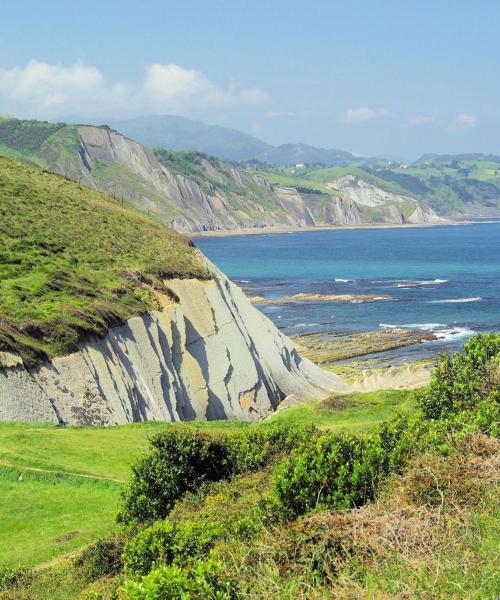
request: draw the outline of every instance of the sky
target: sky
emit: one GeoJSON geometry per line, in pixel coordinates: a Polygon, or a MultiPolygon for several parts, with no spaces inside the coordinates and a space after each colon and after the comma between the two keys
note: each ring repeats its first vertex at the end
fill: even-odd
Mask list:
{"type": "Polygon", "coordinates": [[[21,0],[3,3],[0,22],[0,113],[25,118],[90,120],[156,114],[177,114],[246,131],[272,144],[302,142],[321,147],[344,149],[358,154],[412,160],[426,152],[448,153],[483,152],[500,154],[500,2],[496,0],[249,0],[99,0],[21,0]]]}

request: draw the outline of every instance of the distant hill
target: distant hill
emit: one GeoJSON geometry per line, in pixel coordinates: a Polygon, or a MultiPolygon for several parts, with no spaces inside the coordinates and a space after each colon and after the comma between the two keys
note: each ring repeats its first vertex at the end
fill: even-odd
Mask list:
{"type": "Polygon", "coordinates": [[[358,178],[328,179],[327,184],[297,177],[290,171],[289,176],[276,175],[268,170],[245,169],[199,152],[178,152],[160,148],[150,149],[108,127],[3,119],[0,123],[0,154],[61,174],[89,187],[106,192],[115,198],[130,204],[178,230],[190,232],[210,230],[273,227],[295,227],[325,225],[347,225],[369,223],[418,223],[437,220],[436,214],[408,195],[379,189],[375,185],[366,185],[358,178]]]}
{"type": "Polygon", "coordinates": [[[381,162],[376,159],[361,158],[343,150],[317,148],[303,143],[289,143],[278,146],[274,146],[241,131],[216,125],[208,125],[202,122],[183,117],[168,115],[155,115],[123,120],[108,120],[108,124],[128,136],[149,147],[158,147],[180,151],[196,151],[215,156],[224,160],[241,162],[253,159],[275,165],[288,165],[300,163],[323,164],[327,166],[344,166],[355,164],[381,162]]]}
{"type": "Polygon", "coordinates": [[[322,164],[326,166],[347,166],[353,164],[364,163],[370,160],[365,158],[358,157],[348,152],[342,150],[317,148],[306,144],[298,143],[291,143],[281,145],[277,147],[271,147],[257,157],[260,160],[275,165],[314,164],[322,164]]]}
{"type": "Polygon", "coordinates": [[[127,136],[149,147],[158,147],[180,151],[197,151],[212,155],[225,160],[240,161],[258,157],[262,154],[274,148],[270,145],[250,135],[237,130],[216,125],[209,125],[199,121],[178,116],[166,115],[153,115],[124,120],[113,120],[108,123],[127,136]]]}
{"type": "Polygon", "coordinates": [[[482,161],[500,163],[500,156],[491,154],[475,153],[453,154],[442,154],[426,153],[413,163],[415,165],[426,163],[438,164],[459,161],[482,161]]]}
{"type": "MultiPolygon", "coordinates": [[[[287,185],[303,186],[304,182],[339,189],[339,183],[344,182],[346,177],[353,178],[377,189],[377,196],[381,197],[380,190],[416,200],[443,217],[500,216],[500,163],[489,155],[475,154],[455,156],[451,161],[437,155],[426,155],[428,158],[421,162],[409,165],[399,163],[372,165],[351,165],[343,167],[323,167],[312,166],[267,168],[265,176],[272,181],[287,182],[287,185]],[[473,155],[474,159],[460,159],[460,156],[469,157],[473,155]]],[[[366,191],[358,190],[358,202],[367,198],[366,191]]]]}

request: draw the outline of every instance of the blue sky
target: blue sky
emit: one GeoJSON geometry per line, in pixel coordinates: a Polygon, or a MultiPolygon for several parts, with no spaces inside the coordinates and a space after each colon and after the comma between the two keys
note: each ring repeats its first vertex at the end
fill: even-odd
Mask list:
{"type": "Polygon", "coordinates": [[[77,0],[20,0],[3,4],[0,25],[0,113],[24,117],[66,118],[72,116],[88,119],[158,113],[178,114],[241,129],[275,144],[300,141],[319,146],[341,148],[361,154],[413,158],[425,152],[500,152],[500,3],[496,0],[398,0],[359,1],[235,0],[184,1],[154,0],[77,0]]]}

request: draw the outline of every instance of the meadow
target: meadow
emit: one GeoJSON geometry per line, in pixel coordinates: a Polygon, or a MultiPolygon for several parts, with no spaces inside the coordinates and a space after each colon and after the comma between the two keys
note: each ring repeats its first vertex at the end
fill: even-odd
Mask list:
{"type": "MultiPolygon", "coordinates": [[[[67,554],[113,530],[120,494],[130,474],[130,466],[147,450],[151,436],[172,427],[191,428],[209,432],[235,434],[251,426],[241,421],[188,422],[178,426],[155,422],[109,427],[62,427],[45,424],[0,424],[0,493],[3,501],[0,505],[2,564],[38,566],[67,554]]],[[[411,412],[413,408],[412,392],[389,391],[358,394],[311,403],[281,411],[267,420],[272,423],[299,424],[315,424],[319,429],[337,432],[368,433],[383,421],[392,418],[398,411],[411,412]]]]}

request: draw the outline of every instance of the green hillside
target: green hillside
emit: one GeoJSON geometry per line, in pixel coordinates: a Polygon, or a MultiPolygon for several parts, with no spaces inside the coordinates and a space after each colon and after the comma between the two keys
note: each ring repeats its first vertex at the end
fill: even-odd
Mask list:
{"type": "Polygon", "coordinates": [[[335,180],[346,175],[353,175],[386,191],[409,196],[421,201],[441,215],[447,216],[486,215],[500,215],[500,166],[498,162],[480,156],[475,159],[426,161],[408,165],[387,163],[372,167],[351,165],[347,166],[329,167],[314,165],[275,167],[259,171],[271,182],[277,182],[291,186],[308,186],[323,189],[329,184],[334,184],[335,180]]]}
{"type": "MultiPolygon", "coordinates": [[[[207,277],[206,271],[188,239],[134,211],[109,197],[63,178],[5,158],[0,158],[0,272],[2,283],[0,290],[0,350],[20,352],[26,362],[31,363],[39,357],[64,354],[75,349],[78,342],[90,334],[102,335],[111,324],[119,322],[155,307],[151,287],[162,287],[162,279],[169,277],[207,277]]],[[[35,139],[28,136],[30,148],[39,143],[41,135],[35,139]]]]}
{"type": "MultiPolygon", "coordinates": [[[[3,524],[0,534],[1,559],[0,566],[17,565],[35,566],[64,555],[114,528],[114,519],[118,508],[119,496],[130,474],[130,465],[146,451],[149,439],[156,433],[174,428],[194,429],[221,434],[233,434],[253,428],[249,423],[240,421],[212,421],[180,424],[175,425],[156,422],[109,427],[62,427],[45,424],[24,424],[0,423],[0,491],[3,501],[0,506],[0,519],[3,524]]],[[[385,419],[393,417],[399,409],[410,412],[413,408],[412,393],[395,391],[354,395],[344,400],[342,408],[314,402],[305,407],[284,411],[274,416],[272,421],[292,427],[300,423],[314,423],[324,430],[340,432],[369,432],[385,419]]]]}
{"type": "Polygon", "coordinates": [[[265,423],[219,422],[171,424],[153,423],[101,428],[0,424],[0,466],[1,520],[0,600],[238,600],[246,598],[310,599],[387,598],[479,599],[498,597],[499,475],[500,460],[499,417],[500,335],[493,333],[471,338],[462,352],[440,358],[428,387],[416,392],[381,392],[332,397],[300,407],[282,410],[265,423]]]}

